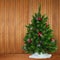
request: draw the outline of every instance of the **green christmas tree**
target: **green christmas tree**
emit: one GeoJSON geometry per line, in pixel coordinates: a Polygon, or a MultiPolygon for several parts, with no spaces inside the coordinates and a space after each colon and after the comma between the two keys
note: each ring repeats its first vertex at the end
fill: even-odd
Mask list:
{"type": "Polygon", "coordinates": [[[31,22],[32,23],[26,26],[27,28],[27,32],[25,38],[24,36],[24,41],[25,45],[24,43],[24,49],[26,52],[27,53],[31,53],[32,54],[36,52],[38,52],[40,55],[41,51],[43,53],[54,53],[55,52],[57,48],[56,44],[56,40],[54,39],[53,30],[51,29],[49,24],[47,24],[48,17],[45,15],[41,15],[41,7],[39,7],[37,14],[36,12],[31,21],[31,22]]]}

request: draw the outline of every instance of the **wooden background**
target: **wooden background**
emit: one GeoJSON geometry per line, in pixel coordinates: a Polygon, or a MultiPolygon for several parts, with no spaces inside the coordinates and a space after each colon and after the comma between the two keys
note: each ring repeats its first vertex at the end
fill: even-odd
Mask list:
{"type": "Polygon", "coordinates": [[[49,19],[48,23],[52,26],[51,27],[54,31],[54,35],[57,40],[57,42],[58,48],[57,53],[60,53],[60,0],[0,0],[0,51],[1,55],[3,52],[3,54],[14,53],[24,53],[24,51],[22,49],[23,43],[24,45],[23,39],[25,35],[26,31],[25,25],[29,24],[32,18],[32,15],[36,12],[37,12],[39,4],[41,4],[42,9],[41,12],[43,14],[47,14],[49,18],[49,19]]]}

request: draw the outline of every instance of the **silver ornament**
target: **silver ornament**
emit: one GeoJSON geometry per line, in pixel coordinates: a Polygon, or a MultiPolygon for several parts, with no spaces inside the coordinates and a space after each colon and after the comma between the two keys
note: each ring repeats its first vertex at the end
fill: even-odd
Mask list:
{"type": "Polygon", "coordinates": [[[32,27],[29,29],[32,30],[32,27]]]}
{"type": "Polygon", "coordinates": [[[42,45],[38,44],[37,47],[40,47],[42,45]]]}
{"type": "Polygon", "coordinates": [[[24,50],[26,50],[26,46],[24,46],[24,50]]]}

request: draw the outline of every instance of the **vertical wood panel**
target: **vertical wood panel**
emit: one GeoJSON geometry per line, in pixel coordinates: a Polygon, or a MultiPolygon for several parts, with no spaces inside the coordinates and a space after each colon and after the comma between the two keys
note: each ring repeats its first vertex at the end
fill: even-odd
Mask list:
{"type": "Polygon", "coordinates": [[[33,9],[32,4],[33,6],[32,1],[34,0],[29,0],[29,14],[28,23],[31,23],[32,15],[33,11],[32,13],[32,7],[33,9]]]}
{"type": "Polygon", "coordinates": [[[58,50],[59,48],[58,52],[60,53],[60,0],[58,0],[59,4],[58,5],[59,9],[58,10],[58,30],[59,28],[58,33],[58,41],[57,39],[58,45],[58,50]]]}
{"type": "Polygon", "coordinates": [[[9,5],[7,0],[4,1],[4,7],[5,5],[4,10],[4,35],[3,33],[4,37],[5,46],[4,44],[5,53],[7,53],[9,48],[8,35],[8,21],[9,17],[8,19],[8,14],[9,8],[8,10],[9,5]]]}
{"type": "MultiPolygon", "coordinates": [[[[58,31],[58,21],[59,23],[58,16],[58,12],[59,14],[58,9],[58,4],[59,6],[58,1],[59,0],[52,0],[53,4],[52,5],[53,9],[52,7],[52,27],[54,31],[54,35],[57,40],[58,50],[59,51],[60,51],[59,48],[60,50],[60,44],[58,44],[59,40],[58,33],[60,34],[58,31]]],[[[59,53],[60,52],[58,52],[58,53],[59,53]]]]}
{"type": "Polygon", "coordinates": [[[16,19],[15,12],[15,0],[9,0],[9,43],[10,53],[13,53],[11,52],[15,53],[15,32],[16,34],[15,29],[15,17],[16,19]]]}
{"type": "Polygon", "coordinates": [[[23,38],[24,38],[26,31],[26,27],[24,26],[30,23],[31,23],[32,17],[32,15],[38,11],[38,7],[40,3],[41,5],[41,13],[43,14],[47,14],[48,18],[49,18],[48,22],[51,26],[51,27],[54,31],[55,38],[57,39],[58,49],[59,54],[60,52],[60,36],[59,38],[60,34],[60,25],[59,27],[60,23],[59,19],[60,20],[59,18],[60,14],[60,13],[59,9],[60,11],[60,1],[58,0],[0,0],[0,53],[24,53],[24,50],[23,52],[22,47],[24,44],[23,38]]]}
{"type": "Polygon", "coordinates": [[[5,45],[4,47],[5,43],[4,41],[5,41],[3,37],[4,37],[4,17],[3,19],[4,15],[4,0],[1,0],[0,3],[0,53],[4,53],[5,49],[4,50],[5,45]]]}
{"type": "Polygon", "coordinates": [[[16,45],[15,50],[16,48],[16,53],[21,53],[20,42],[21,42],[20,39],[21,36],[20,31],[21,19],[21,14],[20,16],[21,12],[20,14],[21,9],[20,11],[21,2],[20,4],[21,1],[20,0],[16,0],[16,37],[15,41],[16,39],[15,43],[16,41],[15,47],[16,45]]]}

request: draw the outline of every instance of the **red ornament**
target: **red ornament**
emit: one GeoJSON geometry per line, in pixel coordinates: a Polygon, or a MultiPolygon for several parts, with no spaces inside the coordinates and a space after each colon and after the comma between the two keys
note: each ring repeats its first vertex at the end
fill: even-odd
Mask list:
{"type": "Polygon", "coordinates": [[[38,36],[42,36],[42,33],[40,32],[38,32],[38,36]]]}
{"type": "Polygon", "coordinates": [[[46,28],[48,25],[49,24],[46,24],[46,28]]]}
{"type": "Polygon", "coordinates": [[[28,39],[28,43],[31,43],[33,41],[30,39],[28,39]]]}
{"type": "Polygon", "coordinates": [[[40,21],[43,19],[39,17],[36,19],[40,21]]]}
{"type": "Polygon", "coordinates": [[[55,39],[53,38],[50,39],[52,40],[50,41],[55,42],[55,39]]]}
{"type": "Polygon", "coordinates": [[[48,27],[48,22],[46,22],[46,27],[48,27]]]}

